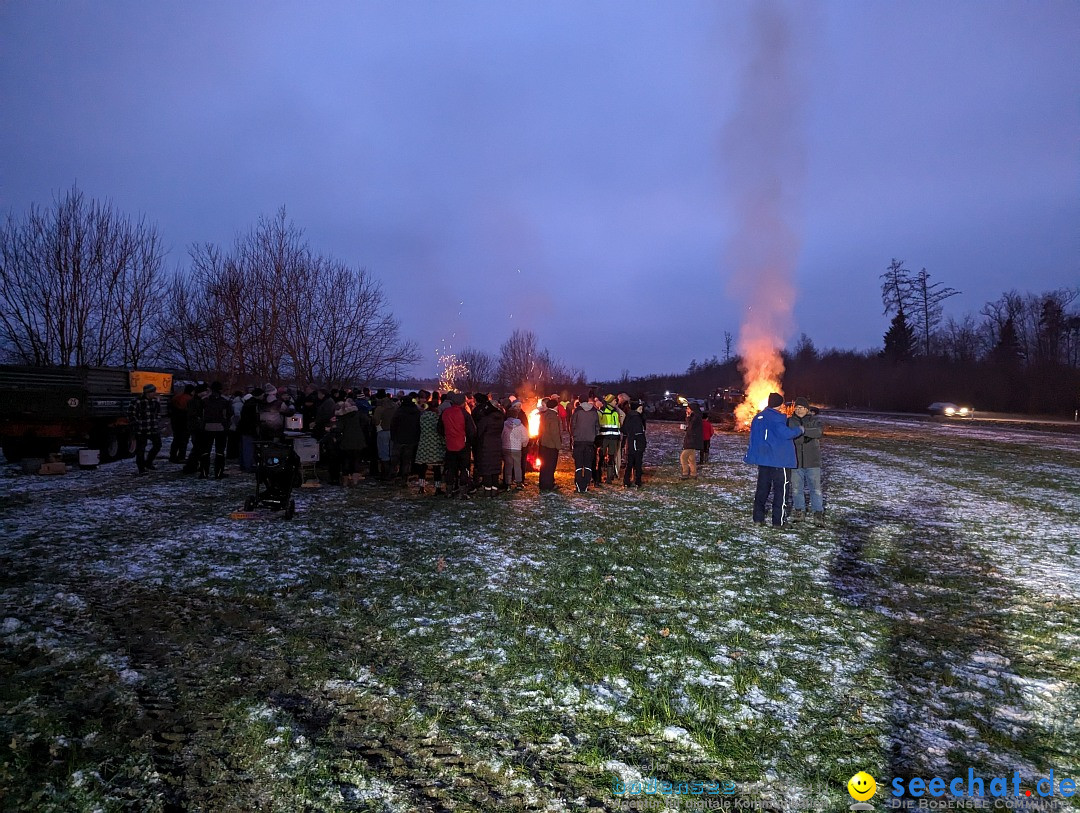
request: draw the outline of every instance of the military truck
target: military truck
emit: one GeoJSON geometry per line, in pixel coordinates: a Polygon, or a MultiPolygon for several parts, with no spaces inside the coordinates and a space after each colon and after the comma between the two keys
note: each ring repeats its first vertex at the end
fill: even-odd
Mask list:
{"type": "MultiPolygon", "coordinates": [[[[41,457],[60,450],[61,445],[78,445],[99,450],[102,462],[133,455],[135,439],[128,425],[128,411],[131,401],[146,383],[154,383],[166,399],[171,388],[172,375],[166,372],[104,367],[47,367],[0,365],[0,443],[7,462],[15,462],[24,458],[41,457]]],[[[166,414],[163,402],[162,417],[166,414]]]]}

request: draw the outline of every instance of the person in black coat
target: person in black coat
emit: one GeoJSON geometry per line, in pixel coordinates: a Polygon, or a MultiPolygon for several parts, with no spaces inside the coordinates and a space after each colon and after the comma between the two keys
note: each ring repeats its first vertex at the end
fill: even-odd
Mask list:
{"type": "Polygon", "coordinates": [[[391,477],[395,469],[403,487],[407,485],[414,463],[421,430],[420,420],[421,412],[415,400],[417,393],[412,393],[402,399],[390,422],[391,460],[391,477]]]}
{"type": "Polygon", "coordinates": [[[640,489],[642,485],[643,459],[647,444],[646,429],[646,422],[643,416],[643,406],[640,402],[631,401],[621,428],[621,432],[625,441],[626,457],[623,480],[624,487],[630,487],[632,474],[634,483],[640,489]]]}
{"type": "Polygon", "coordinates": [[[476,393],[476,408],[472,416],[476,425],[476,472],[487,495],[495,494],[498,489],[497,482],[502,466],[502,431],[505,419],[504,412],[483,393],[476,393]]]}

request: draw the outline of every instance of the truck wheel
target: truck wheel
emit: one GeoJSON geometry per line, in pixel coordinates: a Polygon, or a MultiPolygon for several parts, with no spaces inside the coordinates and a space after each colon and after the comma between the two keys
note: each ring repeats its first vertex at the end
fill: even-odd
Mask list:
{"type": "Polygon", "coordinates": [[[136,438],[133,432],[126,431],[118,432],[118,444],[122,452],[122,457],[129,458],[135,456],[136,446],[136,438]]]}
{"type": "Polygon", "coordinates": [[[102,463],[116,460],[120,455],[120,440],[116,432],[109,430],[105,430],[97,439],[93,445],[100,450],[100,459],[102,463]]]}
{"type": "Polygon", "coordinates": [[[295,514],[295,503],[293,499],[289,499],[284,512],[284,518],[289,521],[295,514]]]}

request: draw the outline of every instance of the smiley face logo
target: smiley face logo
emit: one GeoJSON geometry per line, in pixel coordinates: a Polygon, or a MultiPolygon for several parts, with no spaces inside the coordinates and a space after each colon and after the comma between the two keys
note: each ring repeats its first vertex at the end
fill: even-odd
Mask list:
{"type": "Polygon", "coordinates": [[[876,792],[876,781],[871,775],[863,771],[860,771],[849,779],[847,786],[849,794],[857,801],[865,801],[873,797],[876,792]]]}

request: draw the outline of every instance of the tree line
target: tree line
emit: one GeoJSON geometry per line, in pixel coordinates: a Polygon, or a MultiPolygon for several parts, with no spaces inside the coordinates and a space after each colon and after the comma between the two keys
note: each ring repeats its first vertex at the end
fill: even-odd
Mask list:
{"type": "MultiPolygon", "coordinates": [[[[966,402],[977,410],[1072,415],[1080,406],[1080,313],[1076,308],[1080,291],[1064,288],[1040,293],[1009,291],[983,305],[978,314],[944,318],[943,303],[961,292],[933,280],[925,268],[914,274],[895,258],[880,277],[883,315],[892,317],[879,348],[868,350],[819,349],[804,332],[791,350],[783,351],[785,392],[790,396],[806,395],[816,403],[836,407],[920,412],[934,401],[966,402]]],[[[675,391],[698,397],[722,387],[742,387],[738,358],[730,356],[730,333],[724,333],[726,352],[722,361],[715,356],[703,362],[692,361],[686,372],[633,378],[628,373],[604,386],[639,394],[675,391]]]]}
{"type": "Polygon", "coordinates": [[[415,344],[403,339],[378,281],[368,271],[316,253],[282,208],[274,217],[265,217],[227,248],[209,243],[191,245],[186,263],[169,272],[164,267],[166,253],[156,227],[143,219],[133,220],[106,202],[89,199],[75,186],[47,207],[32,206],[22,219],[10,213],[0,229],[0,356],[7,362],[32,365],[161,366],[232,383],[292,380],[338,383],[399,376],[421,358],[415,344]]]}

